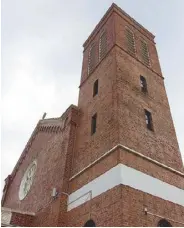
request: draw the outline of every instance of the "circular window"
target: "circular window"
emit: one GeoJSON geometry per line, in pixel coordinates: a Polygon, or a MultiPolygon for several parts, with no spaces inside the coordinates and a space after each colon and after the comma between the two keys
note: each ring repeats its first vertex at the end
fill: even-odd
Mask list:
{"type": "Polygon", "coordinates": [[[22,179],[19,190],[19,199],[22,200],[23,200],[30,190],[36,170],[37,166],[37,164],[36,160],[32,162],[27,169],[22,179]]]}

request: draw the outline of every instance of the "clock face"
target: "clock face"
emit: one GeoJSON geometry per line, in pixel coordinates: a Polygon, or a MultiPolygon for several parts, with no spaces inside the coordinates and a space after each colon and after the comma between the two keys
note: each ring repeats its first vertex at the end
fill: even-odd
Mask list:
{"type": "Polygon", "coordinates": [[[19,199],[22,200],[23,200],[28,193],[30,189],[33,182],[33,181],[35,174],[37,166],[37,163],[35,159],[29,166],[26,171],[22,179],[19,190],[19,199]]]}

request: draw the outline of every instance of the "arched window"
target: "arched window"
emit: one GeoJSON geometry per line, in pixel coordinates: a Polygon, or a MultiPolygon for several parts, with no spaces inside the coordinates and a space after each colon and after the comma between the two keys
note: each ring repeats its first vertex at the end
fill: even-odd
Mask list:
{"type": "Polygon", "coordinates": [[[134,35],[132,31],[128,28],[127,27],[125,32],[126,36],[126,40],[127,46],[127,51],[132,54],[135,55],[135,44],[134,35]]]}
{"type": "Polygon", "coordinates": [[[94,44],[92,44],[89,51],[88,62],[88,75],[91,73],[95,66],[96,62],[96,45],[94,44]]]}
{"type": "Polygon", "coordinates": [[[104,30],[100,36],[99,45],[99,62],[104,57],[107,51],[107,32],[105,31],[104,30]]]}
{"type": "Polygon", "coordinates": [[[158,222],[157,227],[172,227],[172,226],[166,219],[162,219],[158,222]]]}
{"type": "Polygon", "coordinates": [[[96,227],[96,226],[95,222],[91,219],[87,221],[84,225],[84,227],[96,227]]]}

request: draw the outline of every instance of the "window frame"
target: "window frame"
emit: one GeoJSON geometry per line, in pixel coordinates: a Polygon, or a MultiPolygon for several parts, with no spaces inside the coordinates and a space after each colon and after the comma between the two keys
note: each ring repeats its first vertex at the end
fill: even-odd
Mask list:
{"type": "Polygon", "coordinates": [[[95,42],[91,44],[88,55],[88,75],[91,74],[91,73],[95,67],[95,63],[96,65],[95,60],[95,54],[94,57],[93,55],[91,59],[91,56],[92,50],[94,47],[94,54],[95,52],[96,43],[95,42]],[[94,62],[92,66],[91,65],[91,60],[93,57],[94,59],[93,60],[94,62]]]}
{"type": "Polygon", "coordinates": [[[99,40],[99,62],[104,58],[107,52],[107,30],[105,29],[104,28],[100,35],[99,40]],[[101,39],[104,34],[106,34],[106,50],[103,56],[101,56],[101,39]]]}
{"type": "Polygon", "coordinates": [[[143,62],[146,66],[151,67],[151,61],[149,47],[147,41],[146,42],[144,38],[142,38],[140,39],[141,47],[140,49],[141,53],[141,58],[143,62]],[[143,55],[142,43],[144,43],[146,45],[147,51],[148,57],[147,55],[148,59],[148,65],[145,61],[143,55]]]}
{"type": "Polygon", "coordinates": [[[140,79],[141,91],[145,93],[149,92],[148,91],[147,85],[147,81],[145,77],[141,75],[140,74],[140,79]]]}
{"type": "Polygon", "coordinates": [[[91,121],[91,135],[94,135],[96,133],[97,123],[97,113],[96,113],[92,116],[91,121]]]}
{"type": "Polygon", "coordinates": [[[154,131],[153,124],[152,113],[146,109],[144,109],[145,118],[147,129],[151,130],[149,131],[154,131]]]}
{"type": "Polygon", "coordinates": [[[94,221],[94,220],[91,219],[86,222],[85,223],[83,227],[96,227],[96,225],[94,221]]]}
{"type": "Polygon", "coordinates": [[[125,26],[125,31],[126,40],[127,44],[126,42],[127,47],[127,51],[131,54],[135,55],[135,57],[137,52],[136,45],[135,36],[133,30],[132,32],[132,28],[131,30],[128,26],[125,26]],[[134,52],[130,51],[128,47],[127,37],[127,33],[126,32],[129,31],[133,36],[134,50],[134,52]]]}
{"type": "Polygon", "coordinates": [[[96,79],[93,85],[93,97],[95,97],[98,93],[98,88],[99,86],[98,79],[96,79]]]}
{"type": "Polygon", "coordinates": [[[165,219],[160,219],[157,224],[157,227],[172,227],[172,224],[168,221],[165,219]]]}

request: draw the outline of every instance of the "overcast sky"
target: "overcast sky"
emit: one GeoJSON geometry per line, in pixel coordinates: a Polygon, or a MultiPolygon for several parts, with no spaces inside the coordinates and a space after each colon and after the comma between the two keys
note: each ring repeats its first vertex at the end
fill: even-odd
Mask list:
{"type": "MultiPolygon", "coordinates": [[[[71,103],[77,104],[78,96],[78,87],[80,79],[82,62],[82,45],[90,33],[113,2],[109,0],[18,0],[2,0],[2,61],[1,65],[2,81],[2,151],[1,159],[2,163],[2,183],[8,174],[10,174],[33,130],[38,121],[42,116],[44,112],[48,113],[47,117],[59,117],[71,103]]],[[[181,152],[184,159],[184,89],[184,59],[183,55],[184,51],[184,0],[115,0],[114,2],[144,26],[156,36],[156,41],[167,92],[181,152]]]]}

